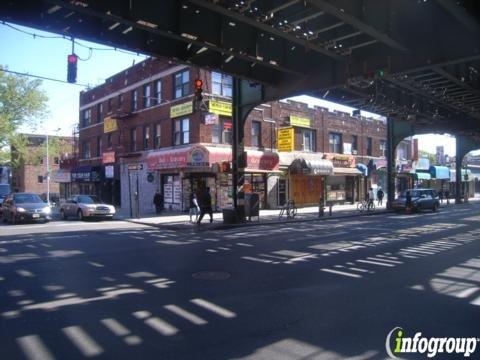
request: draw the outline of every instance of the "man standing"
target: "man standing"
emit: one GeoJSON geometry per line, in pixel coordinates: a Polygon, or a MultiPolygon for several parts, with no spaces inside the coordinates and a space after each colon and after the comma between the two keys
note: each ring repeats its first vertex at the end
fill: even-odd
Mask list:
{"type": "Polygon", "coordinates": [[[381,206],[383,202],[384,193],[381,187],[379,187],[377,191],[378,206],[381,206]]]}
{"type": "Polygon", "coordinates": [[[163,195],[158,191],[157,191],[154,196],[153,201],[156,210],[156,214],[160,214],[163,208],[163,201],[164,203],[163,195]]]}
{"type": "Polygon", "coordinates": [[[210,217],[210,223],[214,222],[213,221],[213,212],[211,204],[211,200],[210,189],[208,186],[200,200],[200,216],[197,221],[198,226],[199,225],[205,214],[208,213],[210,217]]]}
{"type": "Polygon", "coordinates": [[[368,203],[367,207],[370,211],[371,208],[373,208],[375,196],[373,189],[374,188],[370,188],[368,192],[368,203]]]}
{"type": "Polygon", "coordinates": [[[192,221],[192,215],[196,216],[194,221],[196,222],[199,216],[200,209],[199,207],[197,198],[195,193],[192,192],[190,195],[189,200],[189,211],[190,221],[192,221]]]}

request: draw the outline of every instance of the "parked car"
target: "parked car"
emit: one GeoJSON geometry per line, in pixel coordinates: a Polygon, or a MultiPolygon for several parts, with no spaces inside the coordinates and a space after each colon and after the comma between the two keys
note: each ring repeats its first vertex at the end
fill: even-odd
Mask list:
{"type": "Polygon", "coordinates": [[[426,209],[430,209],[435,212],[437,211],[440,205],[439,197],[436,191],[433,189],[416,188],[418,189],[408,189],[403,191],[398,198],[394,200],[392,206],[395,211],[400,211],[406,209],[406,198],[407,192],[410,192],[411,200],[412,211],[417,211],[426,209]]]}
{"type": "Polygon", "coordinates": [[[7,195],[11,193],[11,186],[8,184],[0,184],[0,217],[2,214],[2,204],[7,195]]]}
{"type": "Polygon", "coordinates": [[[32,221],[43,220],[44,222],[48,222],[52,219],[51,214],[51,209],[37,194],[31,193],[14,193],[8,195],[3,202],[2,207],[2,217],[4,222],[8,221],[13,224],[23,221],[32,221]]]}
{"type": "Polygon", "coordinates": [[[64,203],[61,205],[60,210],[61,217],[65,220],[69,217],[74,217],[79,220],[83,220],[87,218],[112,218],[115,213],[115,207],[101,202],[96,196],[88,195],[77,195],[70,198],[64,203]]]}

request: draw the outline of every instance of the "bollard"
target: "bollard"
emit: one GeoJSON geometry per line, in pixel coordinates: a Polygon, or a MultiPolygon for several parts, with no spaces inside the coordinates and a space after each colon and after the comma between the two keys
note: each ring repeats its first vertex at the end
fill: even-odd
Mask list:
{"type": "Polygon", "coordinates": [[[323,204],[323,200],[321,197],[319,204],[319,215],[317,216],[322,217],[324,216],[324,212],[325,208],[323,204]]]}

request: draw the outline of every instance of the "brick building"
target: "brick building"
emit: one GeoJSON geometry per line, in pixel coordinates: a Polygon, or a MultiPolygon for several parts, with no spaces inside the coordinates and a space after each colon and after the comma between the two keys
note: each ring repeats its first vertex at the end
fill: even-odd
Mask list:
{"type": "MultiPolygon", "coordinates": [[[[71,170],[72,181],[77,184],[79,192],[99,195],[106,201],[120,205],[134,214],[153,211],[152,197],[157,190],[163,193],[166,207],[182,211],[188,209],[188,195],[209,186],[216,209],[231,205],[231,174],[227,166],[231,159],[231,146],[232,134],[231,107],[232,77],[215,72],[174,64],[166,60],[148,59],[106,80],[105,84],[84,92],[80,95],[79,164],[71,170]],[[204,100],[199,111],[193,107],[193,81],[198,78],[202,80],[204,100]]],[[[386,125],[384,121],[351,116],[340,112],[330,112],[326,109],[292,101],[280,101],[260,105],[251,112],[245,124],[246,169],[244,191],[259,193],[261,207],[274,208],[292,198],[298,205],[317,204],[320,198],[339,202],[360,200],[370,182],[384,184],[381,168],[385,166],[386,136],[386,125]]]]}
{"type": "MultiPolygon", "coordinates": [[[[12,172],[12,186],[15,191],[22,192],[31,192],[46,196],[47,190],[47,172],[46,139],[46,135],[25,134],[27,142],[27,156],[21,161],[19,161],[19,166],[15,167],[12,172]]],[[[62,159],[65,155],[72,143],[72,137],[56,136],[49,136],[49,144],[55,142],[58,144],[63,144],[49,149],[49,157],[48,166],[50,169],[50,183],[49,187],[51,198],[58,198],[60,193],[60,182],[67,183],[71,178],[60,180],[61,175],[59,170],[62,159]]],[[[17,159],[20,155],[13,147],[12,152],[12,159],[17,159]]]]}

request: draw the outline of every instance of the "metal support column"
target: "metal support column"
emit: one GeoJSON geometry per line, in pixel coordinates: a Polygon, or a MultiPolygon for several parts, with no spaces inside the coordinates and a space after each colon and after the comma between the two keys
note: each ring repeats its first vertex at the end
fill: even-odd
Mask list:
{"type": "Polygon", "coordinates": [[[391,209],[395,196],[395,188],[394,167],[395,163],[394,158],[395,158],[394,149],[394,120],[390,118],[387,118],[387,203],[386,205],[387,209],[391,209]]]}
{"type": "Polygon", "coordinates": [[[455,203],[458,204],[462,203],[462,162],[464,154],[463,151],[463,145],[462,143],[463,139],[459,136],[457,136],[456,139],[456,172],[455,195],[455,203]]]}

